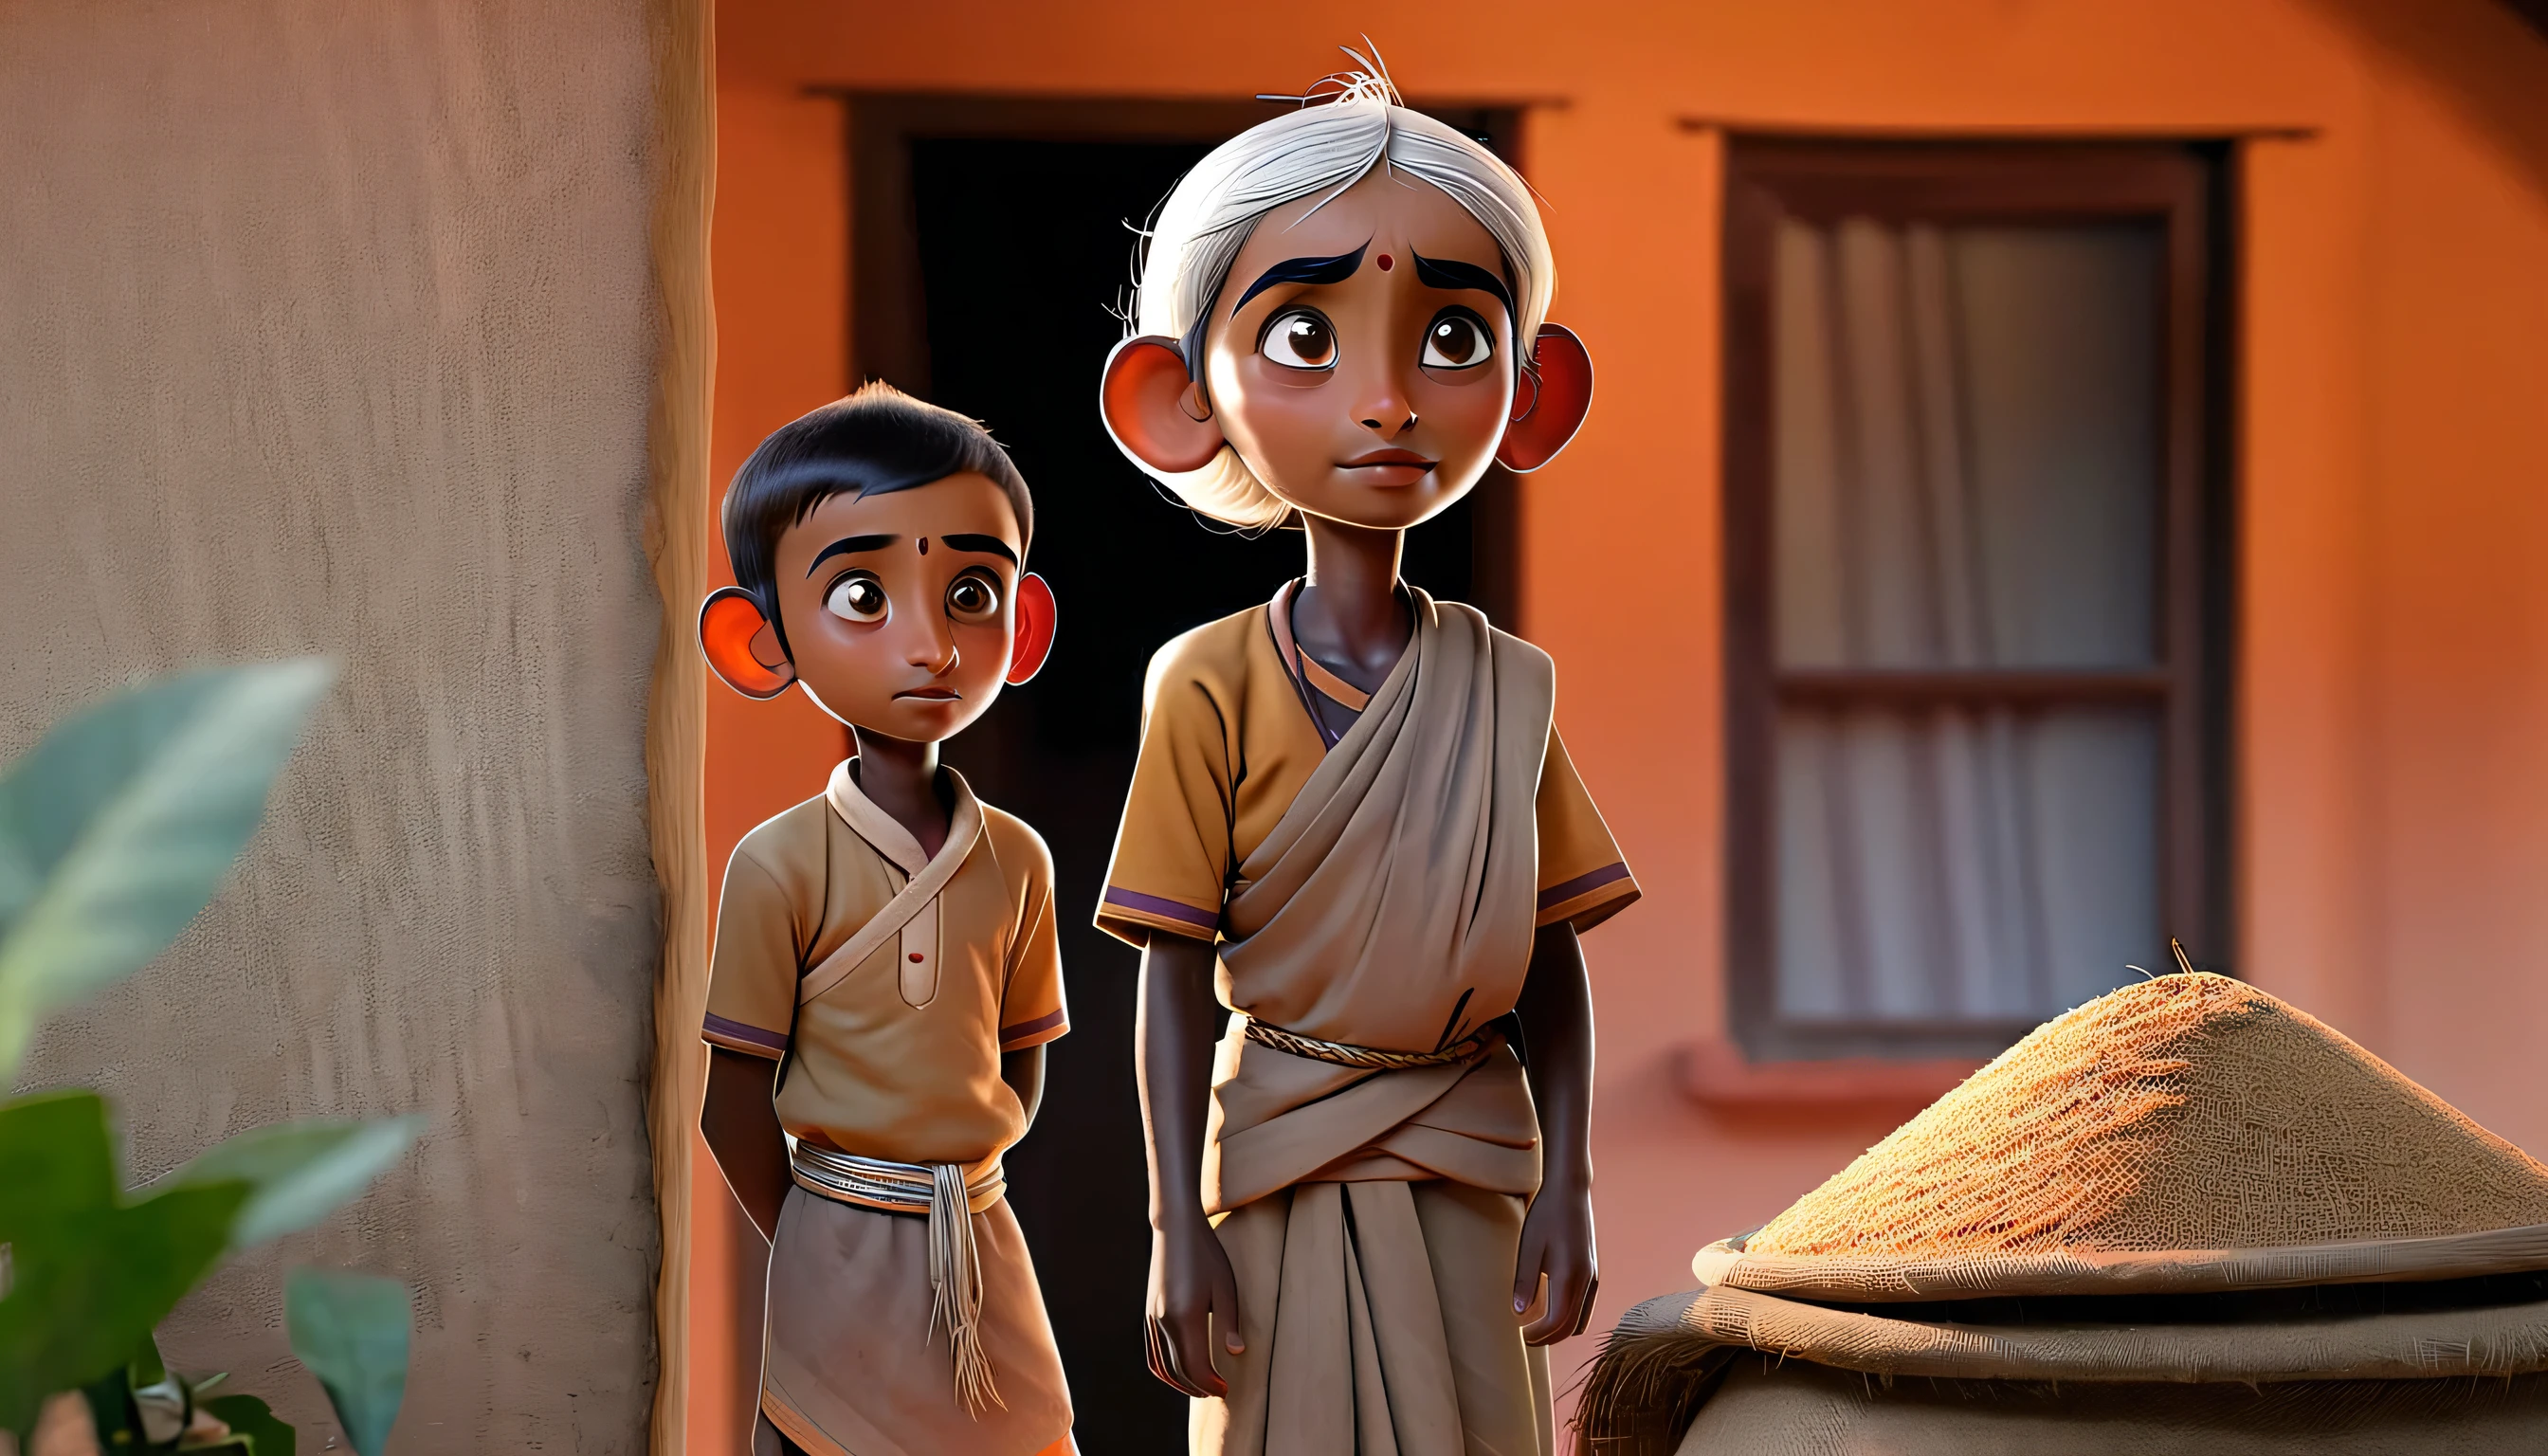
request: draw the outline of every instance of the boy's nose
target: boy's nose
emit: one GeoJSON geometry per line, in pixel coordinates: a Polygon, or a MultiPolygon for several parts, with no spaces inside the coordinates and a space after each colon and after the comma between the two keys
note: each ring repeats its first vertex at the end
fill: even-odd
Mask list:
{"type": "Polygon", "coordinates": [[[906,659],[911,665],[926,668],[934,677],[953,669],[957,655],[957,649],[952,635],[940,625],[934,623],[915,630],[906,641],[906,659]]]}

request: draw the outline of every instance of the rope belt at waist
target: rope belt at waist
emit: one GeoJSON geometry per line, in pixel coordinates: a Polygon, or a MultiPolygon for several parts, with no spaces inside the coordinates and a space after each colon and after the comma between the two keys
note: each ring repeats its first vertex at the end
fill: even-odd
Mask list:
{"type": "Polygon", "coordinates": [[[1279,1051],[1336,1065],[1371,1070],[1398,1070],[1445,1066],[1473,1061],[1488,1051],[1499,1036],[1492,1023],[1443,1047],[1426,1053],[1370,1047],[1307,1037],[1248,1017],[1242,1033],[1246,1039],[1279,1051]]]}
{"type": "Polygon", "coordinates": [[[996,1162],[967,1184],[963,1164],[909,1164],[837,1152],[798,1140],[792,1150],[791,1171],[798,1186],[833,1201],[889,1212],[926,1215],[933,1307],[929,1338],[943,1321],[950,1333],[956,1389],[971,1413],[987,1403],[1004,1409],[979,1332],[985,1286],[972,1227],[972,1211],[995,1202],[1004,1190],[1004,1171],[996,1162]]]}
{"type": "Polygon", "coordinates": [[[987,1207],[1004,1189],[1004,1169],[995,1163],[968,1184],[962,1183],[962,1164],[932,1165],[904,1163],[833,1151],[801,1140],[794,1144],[792,1168],[796,1181],[811,1192],[840,1201],[902,1214],[931,1213],[942,1172],[951,1172],[969,1210],[987,1207]]]}

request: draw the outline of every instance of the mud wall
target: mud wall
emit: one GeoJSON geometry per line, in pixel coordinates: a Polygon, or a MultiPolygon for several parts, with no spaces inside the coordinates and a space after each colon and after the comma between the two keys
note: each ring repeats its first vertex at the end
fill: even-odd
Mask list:
{"type": "Polygon", "coordinates": [[[361,1204],[218,1275],[163,1331],[170,1360],[274,1399],[317,1450],[331,1430],[321,1393],[287,1355],[279,1288],[289,1264],[321,1261],[402,1275],[417,1289],[417,1339],[399,1451],[644,1451],[657,1374],[654,1296],[659,1238],[647,1111],[665,913],[649,837],[648,719],[661,610],[649,555],[650,410],[664,325],[649,222],[660,166],[652,7],[641,0],[43,0],[0,8],[0,127],[12,157],[0,196],[0,755],[16,754],[68,707],[127,681],[195,664],[327,652],[344,668],[229,890],[159,964],[44,1033],[26,1080],[98,1085],[116,1097],[136,1181],[240,1129],[292,1116],[424,1112],[430,1131],[361,1204]]]}

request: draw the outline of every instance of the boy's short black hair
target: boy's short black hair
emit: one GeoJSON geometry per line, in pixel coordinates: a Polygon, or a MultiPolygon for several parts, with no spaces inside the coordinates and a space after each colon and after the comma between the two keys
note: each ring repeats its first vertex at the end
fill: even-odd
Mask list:
{"type": "Polygon", "coordinates": [[[1017,516],[1023,548],[1032,543],[1033,509],[1028,487],[1008,454],[980,422],[914,398],[882,382],[870,382],[852,395],[812,410],[770,434],[738,470],[722,505],[723,529],[735,577],[786,644],[775,584],[775,551],[780,536],[826,500],[839,495],[882,495],[926,485],[967,471],[987,477],[1007,495],[1017,516]]]}

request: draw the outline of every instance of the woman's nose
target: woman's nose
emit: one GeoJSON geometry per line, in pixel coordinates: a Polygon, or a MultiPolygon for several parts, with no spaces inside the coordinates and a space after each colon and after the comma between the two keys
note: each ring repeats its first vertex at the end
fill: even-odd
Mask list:
{"type": "Polygon", "coordinates": [[[1417,415],[1411,402],[1398,389],[1391,387],[1378,390],[1363,403],[1359,423],[1387,438],[1402,434],[1415,426],[1417,415]]]}

